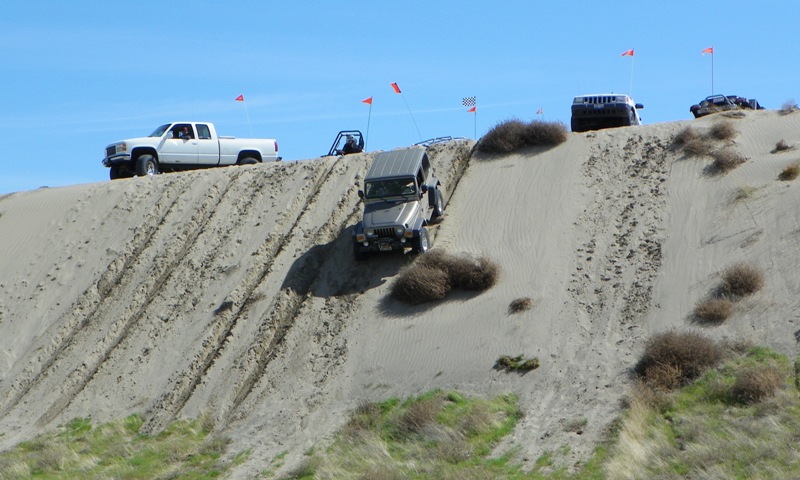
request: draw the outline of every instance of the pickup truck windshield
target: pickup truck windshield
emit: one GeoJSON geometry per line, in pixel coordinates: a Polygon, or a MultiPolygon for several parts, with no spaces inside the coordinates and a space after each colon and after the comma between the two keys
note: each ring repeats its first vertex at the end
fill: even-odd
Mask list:
{"type": "Polygon", "coordinates": [[[171,124],[166,124],[161,126],[160,126],[149,135],[149,137],[161,137],[171,124]]]}
{"type": "Polygon", "coordinates": [[[393,179],[372,181],[366,182],[365,189],[365,198],[380,198],[390,196],[397,196],[412,195],[416,193],[416,185],[413,176],[407,178],[393,179]]]}

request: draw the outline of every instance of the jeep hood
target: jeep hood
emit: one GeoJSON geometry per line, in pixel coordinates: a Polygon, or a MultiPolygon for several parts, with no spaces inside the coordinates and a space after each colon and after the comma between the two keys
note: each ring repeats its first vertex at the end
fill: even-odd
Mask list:
{"type": "Polygon", "coordinates": [[[409,223],[415,212],[418,202],[414,201],[410,202],[397,201],[399,202],[386,201],[384,202],[365,204],[363,223],[365,228],[374,228],[387,227],[397,225],[403,225],[409,223]]]}

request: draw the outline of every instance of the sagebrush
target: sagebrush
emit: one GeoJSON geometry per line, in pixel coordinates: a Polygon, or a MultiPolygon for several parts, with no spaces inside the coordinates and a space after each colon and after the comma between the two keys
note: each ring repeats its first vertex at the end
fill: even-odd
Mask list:
{"type": "Polygon", "coordinates": [[[543,146],[555,146],[567,141],[567,128],[562,122],[548,122],[536,120],[527,122],[517,119],[512,119],[497,124],[481,138],[477,146],[478,151],[488,153],[509,153],[526,147],[543,146]]]}

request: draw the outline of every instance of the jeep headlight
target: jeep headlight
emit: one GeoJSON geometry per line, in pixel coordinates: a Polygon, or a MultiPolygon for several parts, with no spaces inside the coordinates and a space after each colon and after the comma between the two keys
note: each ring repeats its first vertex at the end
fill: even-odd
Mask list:
{"type": "Polygon", "coordinates": [[[369,228],[371,229],[365,229],[365,235],[368,237],[374,237],[375,235],[374,229],[369,228]]]}
{"type": "Polygon", "coordinates": [[[405,228],[402,226],[395,226],[394,229],[396,237],[401,237],[403,236],[405,232],[405,228]]]}

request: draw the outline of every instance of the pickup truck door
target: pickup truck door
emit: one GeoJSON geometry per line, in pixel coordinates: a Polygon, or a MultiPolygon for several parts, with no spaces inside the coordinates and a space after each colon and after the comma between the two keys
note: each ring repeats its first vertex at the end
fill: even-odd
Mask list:
{"type": "Polygon", "coordinates": [[[165,133],[165,137],[159,153],[159,162],[163,164],[196,164],[198,161],[198,142],[196,133],[192,124],[176,124],[165,133]]]}
{"type": "Polygon", "coordinates": [[[211,130],[207,124],[197,124],[198,142],[198,163],[204,165],[215,165],[219,164],[220,157],[219,153],[219,143],[217,139],[212,137],[211,130]]]}

